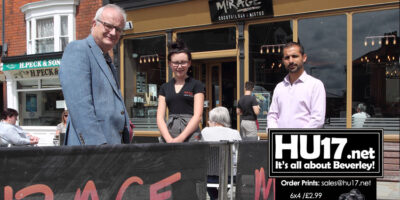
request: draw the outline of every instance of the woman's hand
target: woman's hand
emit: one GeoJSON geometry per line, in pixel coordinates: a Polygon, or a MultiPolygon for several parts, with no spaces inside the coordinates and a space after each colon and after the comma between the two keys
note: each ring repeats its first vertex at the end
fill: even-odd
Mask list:
{"type": "Polygon", "coordinates": [[[184,142],[185,138],[181,137],[178,137],[182,135],[181,134],[177,137],[176,138],[172,138],[171,142],[168,143],[180,143],[184,142]]]}

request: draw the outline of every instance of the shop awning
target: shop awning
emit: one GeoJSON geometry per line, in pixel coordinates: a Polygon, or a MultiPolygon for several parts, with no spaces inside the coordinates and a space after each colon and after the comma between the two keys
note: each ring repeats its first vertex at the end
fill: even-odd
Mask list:
{"type": "Polygon", "coordinates": [[[8,57],[4,57],[2,58],[3,66],[3,71],[18,70],[35,69],[40,68],[59,67],[62,55],[62,52],[54,52],[52,53],[38,54],[28,55],[18,56],[8,57]]]}

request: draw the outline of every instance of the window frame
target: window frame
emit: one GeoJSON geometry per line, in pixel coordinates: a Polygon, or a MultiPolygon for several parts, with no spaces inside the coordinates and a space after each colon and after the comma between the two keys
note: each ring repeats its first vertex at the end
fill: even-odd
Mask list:
{"type": "Polygon", "coordinates": [[[31,52],[38,53],[47,53],[46,51],[44,52],[40,52],[39,49],[40,49],[39,44],[40,41],[44,41],[50,39],[48,40],[53,40],[53,51],[57,51],[55,47],[56,39],[55,20],[56,22],[55,17],[51,17],[47,18],[44,18],[36,19],[36,25],[35,27],[31,27],[31,30],[35,29],[35,33],[34,35],[32,34],[33,37],[31,37],[31,46],[28,48],[31,48],[31,52]],[[53,22],[52,27],[53,31],[53,35],[46,36],[42,37],[39,37],[40,33],[39,35],[38,23],[37,22],[43,20],[48,20],[53,22]],[[34,45],[34,46],[32,45],[33,43],[34,45]],[[35,42],[32,42],[33,41],[35,42]]]}
{"type": "MultiPolygon", "coordinates": [[[[45,1],[42,1],[25,4],[25,5],[21,7],[21,11],[25,14],[26,28],[26,38],[27,54],[35,54],[39,53],[36,48],[36,44],[38,39],[37,34],[37,21],[42,19],[51,18],[53,19],[53,37],[54,47],[52,52],[63,51],[62,46],[62,38],[68,37],[68,42],[75,40],[76,35],[75,31],[76,23],[75,19],[76,11],[76,6],[79,5],[79,0],[65,0],[61,1],[55,0],[49,0],[45,1]],[[61,18],[67,16],[67,35],[61,35],[61,18]]],[[[47,52],[39,52],[42,53],[49,53],[47,52]]]]}

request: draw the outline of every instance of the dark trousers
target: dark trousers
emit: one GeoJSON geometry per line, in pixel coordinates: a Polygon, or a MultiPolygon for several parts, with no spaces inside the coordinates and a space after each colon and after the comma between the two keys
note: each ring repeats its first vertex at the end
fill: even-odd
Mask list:
{"type": "MultiPolygon", "coordinates": [[[[207,192],[210,198],[210,200],[217,200],[218,198],[218,189],[213,187],[207,187],[207,192]]],[[[210,183],[219,183],[219,176],[208,176],[207,178],[207,182],[210,183]]],[[[230,183],[230,181],[231,177],[229,175],[228,177],[228,183],[230,183]]],[[[235,179],[235,175],[233,178],[233,182],[235,183],[236,182],[235,179]]],[[[228,190],[226,191],[229,191],[229,187],[228,190]]]]}

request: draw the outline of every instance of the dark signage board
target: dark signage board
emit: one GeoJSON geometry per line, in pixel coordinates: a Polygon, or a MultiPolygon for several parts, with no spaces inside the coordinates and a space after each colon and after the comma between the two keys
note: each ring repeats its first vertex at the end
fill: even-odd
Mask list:
{"type": "Polygon", "coordinates": [[[74,147],[37,147],[15,148],[0,148],[0,173],[1,177],[0,181],[1,187],[0,197],[5,200],[22,199],[26,200],[33,199],[114,199],[118,200],[125,199],[139,199],[143,200],[152,199],[205,199],[207,170],[209,145],[200,143],[188,143],[184,144],[155,144],[113,145],[74,147]]]}
{"type": "Polygon", "coordinates": [[[272,0],[209,0],[209,7],[211,19],[212,22],[236,21],[255,18],[266,17],[273,17],[274,13],[273,12],[273,5],[272,0]]]}
{"type": "Polygon", "coordinates": [[[276,199],[376,199],[377,194],[376,177],[383,177],[383,130],[371,129],[340,129],[336,130],[328,129],[269,129],[268,136],[270,142],[269,151],[269,175],[276,178],[276,199]]]}
{"type": "Polygon", "coordinates": [[[375,199],[377,198],[377,190],[376,179],[369,178],[300,178],[276,178],[276,199],[282,200],[301,199],[305,199],[326,200],[330,199],[335,200],[339,199],[340,200],[354,199],[358,200],[375,199]]]}
{"type": "Polygon", "coordinates": [[[335,130],[317,129],[269,129],[269,141],[270,139],[269,157],[270,177],[322,177],[362,177],[366,178],[379,177],[383,176],[383,129],[339,129],[335,130]]]}

